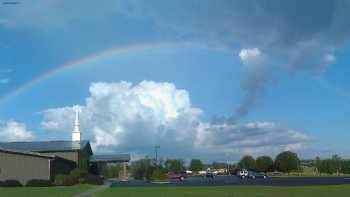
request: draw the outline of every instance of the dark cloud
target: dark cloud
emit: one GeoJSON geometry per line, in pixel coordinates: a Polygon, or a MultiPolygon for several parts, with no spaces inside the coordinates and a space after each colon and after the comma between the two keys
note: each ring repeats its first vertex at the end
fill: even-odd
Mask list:
{"type": "Polygon", "coordinates": [[[200,126],[198,137],[198,145],[205,146],[209,151],[212,147],[215,152],[223,152],[227,154],[250,154],[257,155],[263,153],[273,155],[282,150],[297,150],[303,147],[309,139],[309,137],[297,131],[291,129],[286,126],[270,122],[253,122],[242,125],[228,124],[218,124],[214,125],[210,124],[204,124],[200,126]]]}

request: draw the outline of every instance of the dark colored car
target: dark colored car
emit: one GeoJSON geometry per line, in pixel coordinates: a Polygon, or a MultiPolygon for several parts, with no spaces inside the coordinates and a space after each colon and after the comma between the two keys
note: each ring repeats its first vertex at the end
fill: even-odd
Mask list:
{"type": "Polygon", "coordinates": [[[178,172],[169,172],[168,175],[170,179],[177,179],[181,181],[183,181],[183,180],[188,177],[187,176],[186,172],[182,171],[178,172]]]}
{"type": "Polygon", "coordinates": [[[261,172],[255,172],[249,171],[248,174],[248,178],[254,179],[259,178],[261,178],[266,179],[267,177],[267,175],[265,173],[261,172]]]}

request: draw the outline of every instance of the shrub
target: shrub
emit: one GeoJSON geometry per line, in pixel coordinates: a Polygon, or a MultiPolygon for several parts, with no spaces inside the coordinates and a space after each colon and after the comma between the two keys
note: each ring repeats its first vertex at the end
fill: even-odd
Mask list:
{"type": "Polygon", "coordinates": [[[48,187],[53,186],[52,182],[49,180],[33,179],[31,180],[29,180],[26,184],[27,187],[48,187]]]}
{"type": "Polygon", "coordinates": [[[69,175],[56,175],[55,178],[55,185],[60,186],[71,186],[76,184],[77,182],[77,180],[76,180],[72,177],[69,175]]]}
{"type": "Polygon", "coordinates": [[[70,173],[70,175],[74,180],[78,181],[79,179],[84,177],[87,173],[88,172],[84,169],[78,168],[73,169],[70,173]]]}
{"type": "Polygon", "coordinates": [[[168,180],[169,178],[168,174],[167,173],[166,169],[162,168],[163,169],[158,169],[154,170],[152,175],[151,180],[157,180],[161,181],[168,180]]]}
{"type": "Polygon", "coordinates": [[[86,174],[83,179],[82,182],[83,183],[88,184],[99,185],[103,185],[104,183],[103,179],[100,177],[96,175],[90,174],[86,174]]]}
{"type": "Polygon", "coordinates": [[[22,187],[23,185],[17,180],[4,180],[6,181],[2,181],[0,184],[1,187],[22,187]]]}

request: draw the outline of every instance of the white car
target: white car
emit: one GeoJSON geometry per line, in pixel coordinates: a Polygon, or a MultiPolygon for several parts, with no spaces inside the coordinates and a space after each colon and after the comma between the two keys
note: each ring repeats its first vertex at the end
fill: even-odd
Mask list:
{"type": "Polygon", "coordinates": [[[248,171],[244,169],[240,171],[239,171],[238,175],[243,179],[248,176],[248,171]]]}

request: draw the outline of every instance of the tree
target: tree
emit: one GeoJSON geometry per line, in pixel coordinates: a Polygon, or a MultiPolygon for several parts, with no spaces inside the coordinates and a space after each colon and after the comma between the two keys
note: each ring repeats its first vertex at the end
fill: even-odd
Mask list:
{"type": "Polygon", "coordinates": [[[192,159],[190,165],[189,169],[192,171],[198,171],[196,172],[203,170],[204,168],[204,166],[200,159],[192,159]]]}
{"type": "Polygon", "coordinates": [[[146,159],[142,159],[132,162],[131,167],[131,171],[132,175],[135,179],[139,179],[141,180],[143,179],[150,180],[152,175],[155,168],[152,164],[151,160],[147,158],[146,159]]]}
{"type": "Polygon", "coordinates": [[[102,166],[102,172],[101,172],[104,177],[107,178],[114,178],[119,177],[119,172],[122,171],[122,165],[120,164],[109,164],[102,166]]]}
{"type": "Polygon", "coordinates": [[[331,174],[335,173],[337,171],[333,161],[332,159],[328,159],[324,160],[321,160],[320,167],[320,173],[324,173],[331,174]]]}
{"type": "Polygon", "coordinates": [[[336,171],[336,172],[338,176],[341,171],[342,165],[342,161],[341,157],[336,154],[334,156],[333,154],[331,159],[332,161],[332,166],[333,164],[336,171]]]}
{"type": "Polygon", "coordinates": [[[227,168],[227,163],[219,162],[213,162],[211,166],[212,168],[216,169],[220,169],[227,168]]]}
{"type": "Polygon", "coordinates": [[[184,163],[184,161],[180,159],[169,159],[163,164],[165,164],[165,168],[169,171],[172,172],[181,171],[185,170],[184,163]]]}
{"type": "Polygon", "coordinates": [[[320,157],[317,156],[314,161],[314,168],[315,166],[316,173],[320,173],[321,164],[322,162],[320,158],[320,157]]]}
{"type": "Polygon", "coordinates": [[[287,172],[288,174],[293,171],[299,171],[300,161],[296,153],[290,151],[286,151],[277,155],[276,159],[275,160],[275,165],[276,169],[282,172],[287,172]]]}
{"type": "Polygon", "coordinates": [[[256,159],[256,169],[261,172],[265,172],[272,171],[273,167],[273,161],[271,157],[267,156],[261,156],[256,159]]]}
{"type": "Polygon", "coordinates": [[[240,161],[239,164],[238,164],[241,169],[254,170],[256,169],[256,163],[253,157],[249,155],[244,156],[240,161]]]}
{"type": "Polygon", "coordinates": [[[343,160],[342,163],[342,173],[346,174],[350,174],[350,160],[343,160]]]}

